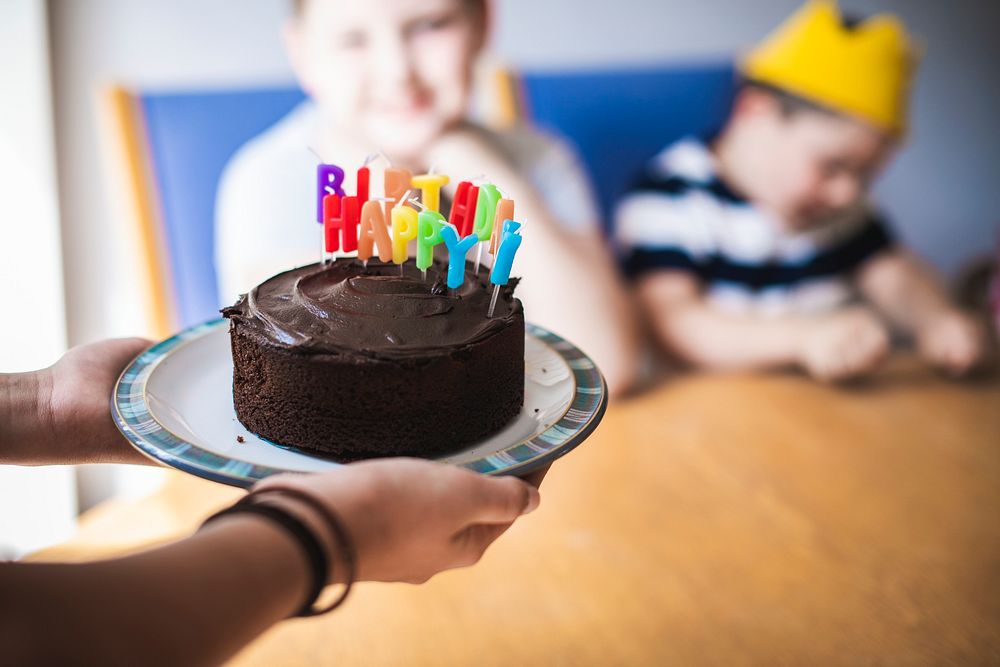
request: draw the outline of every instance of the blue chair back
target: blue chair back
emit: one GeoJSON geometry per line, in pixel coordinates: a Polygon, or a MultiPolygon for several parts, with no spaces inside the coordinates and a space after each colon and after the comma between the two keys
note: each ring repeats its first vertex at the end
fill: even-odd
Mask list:
{"type": "MultiPolygon", "coordinates": [[[[688,134],[706,135],[720,127],[728,110],[733,90],[733,69],[728,63],[571,73],[524,73],[519,76],[522,113],[526,119],[561,135],[576,145],[590,173],[605,221],[609,221],[613,205],[646,160],[668,143],[688,134]]],[[[304,97],[295,87],[243,91],[140,94],[139,100],[146,131],[153,179],[162,219],[178,326],[187,326],[217,316],[218,310],[214,254],[214,210],[217,187],[224,166],[240,146],[276,122],[304,97]]]]}
{"type": "Polygon", "coordinates": [[[218,316],[217,284],[214,263],[214,211],[217,188],[224,167],[232,156],[242,145],[271,126],[303,99],[302,91],[292,88],[263,90],[185,93],[160,93],[139,95],[146,130],[150,161],[162,218],[163,233],[173,285],[178,325],[184,327],[218,316]]]}
{"type": "Polygon", "coordinates": [[[719,131],[728,114],[734,91],[735,73],[730,62],[704,65],[674,65],[651,68],[571,73],[527,73],[521,75],[523,115],[533,122],[570,140],[577,148],[589,171],[599,202],[605,225],[611,225],[613,205],[635,179],[643,163],[665,146],[687,135],[706,136],[719,131]]]}

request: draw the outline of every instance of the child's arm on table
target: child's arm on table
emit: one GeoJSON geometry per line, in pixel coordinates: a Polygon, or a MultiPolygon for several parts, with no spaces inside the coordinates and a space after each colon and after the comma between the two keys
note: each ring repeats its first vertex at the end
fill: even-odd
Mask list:
{"type": "Polygon", "coordinates": [[[520,249],[514,273],[525,276],[523,291],[517,294],[524,302],[530,320],[567,337],[593,358],[606,378],[611,396],[624,392],[633,381],[636,371],[638,342],[634,311],[606,244],[599,231],[590,229],[580,231],[568,229],[555,219],[532,185],[516,170],[484,133],[464,124],[443,137],[428,152],[428,158],[438,172],[461,175],[485,174],[516,202],[515,218],[526,223],[522,231],[526,239],[520,249]]]}
{"type": "Polygon", "coordinates": [[[690,365],[711,370],[755,370],[798,365],[818,379],[832,381],[848,379],[871,371],[889,351],[889,337],[878,318],[864,308],[851,308],[823,317],[798,317],[764,318],[723,313],[706,302],[697,278],[682,271],[659,271],[640,278],[637,284],[638,295],[658,339],[675,355],[690,365]]]}
{"type": "Polygon", "coordinates": [[[973,369],[985,359],[987,347],[984,328],[973,318],[951,304],[931,268],[903,249],[878,254],[862,266],[856,276],[857,286],[864,296],[898,326],[914,336],[918,352],[930,363],[954,374],[963,374],[973,369]]]}

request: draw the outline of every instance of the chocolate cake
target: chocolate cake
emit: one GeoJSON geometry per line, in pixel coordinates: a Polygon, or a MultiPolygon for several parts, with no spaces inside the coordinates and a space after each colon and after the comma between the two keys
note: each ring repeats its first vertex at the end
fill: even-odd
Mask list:
{"type": "Polygon", "coordinates": [[[451,290],[445,285],[447,265],[436,261],[424,278],[411,262],[401,269],[395,264],[345,258],[329,264],[300,267],[271,277],[221,312],[229,319],[234,370],[233,395],[237,417],[246,428],[269,441],[340,460],[396,455],[435,456],[467,445],[499,430],[522,408],[524,379],[524,321],[521,302],[512,296],[516,281],[504,286],[493,318],[487,317],[492,290],[485,267],[476,275],[468,263],[463,287],[451,290]]]}

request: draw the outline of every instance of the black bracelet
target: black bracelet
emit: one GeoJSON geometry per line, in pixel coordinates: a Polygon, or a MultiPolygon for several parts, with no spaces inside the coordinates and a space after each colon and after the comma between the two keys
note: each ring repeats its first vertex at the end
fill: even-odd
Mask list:
{"type": "Polygon", "coordinates": [[[296,616],[312,615],[313,605],[320,596],[327,583],[328,559],[317,537],[302,521],[286,510],[273,505],[249,502],[253,496],[247,496],[239,502],[209,517],[202,525],[203,526],[223,516],[241,513],[254,514],[269,519],[292,535],[305,554],[311,570],[311,586],[305,602],[296,616]]]}
{"type": "Polygon", "coordinates": [[[340,552],[345,571],[345,587],[341,594],[331,603],[323,608],[308,607],[297,615],[302,616],[313,616],[328,613],[342,604],[350,592],[356,577],[357,557],[351,536],[337,513],[320,500],[296,487],[282,484],[272,484],[261,489],[251,492],[251,497],[256,494],[264,495],[268,493],[274,493],[296,499],[309,506],[323,518],[333,535],[340,552]]]}

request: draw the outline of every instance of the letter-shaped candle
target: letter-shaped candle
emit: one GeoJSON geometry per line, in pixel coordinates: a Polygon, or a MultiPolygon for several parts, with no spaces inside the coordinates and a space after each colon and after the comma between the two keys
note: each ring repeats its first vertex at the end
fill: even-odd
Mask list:
{"type": "Polygon", "coordinates": [[[493,230],[494,215],[500,196],[499,191],[495,185],[487,183],[480,186],[478,194],[476,206],[475,221],[473,231],[478,237],[480,241],[484,241],[489,240],[493,230]]]}
{"type": "Polygon", "coordinates": [[[357,196],[361,206],[369,200],[370,169],[366,166],[363,166],[357,170],[357,196]]]}
{"type": "Polygon", "coordinates": [[[335,194],[343,197],[345,192],[342,186],[344,178],[344,170],[338,166],[331,164],[326,164],[322,163],[317,165],[317,223],[324,224],[324,198],[329,194],[335,194]]]}
{"type": "Polygon", "coordinates": [[[488,318],[492,318],[494,313],[501,285],[506,285],[509,280],[510,272],[515,254],[521,243],[522,238],[519,232],[521,224],[511,220],[506,220],[503,225],[503,237],[497,252],[493,268],[490,275],[490,280],[494,287],[487,315],[488,318]]]}
{"type": "Polygon", "coordinates": [[[425,210],[418,213],[417,251],[416,264],[417,268],[423,271],[430,267],[433,261],[433,246],[442,243],[441,228],[447,223],[442,215],[435,211],[425,210]]]}
{"type": "Polygon", "coordinates": [[[393,245],[381,206],[381,202],[370,200],[365,202],[361,210],[358,243],[358,258],[362,260],[369,260],[373,253],[373,245],[377,246],[379,259],[384,262],[389,262],[393,257],[393,245]]]}
{"type": "Polygon", "coordinates": [[[400,204],[391,209],[393,248],[392,260],[395,264],[402,265],[408,259],[408,242],[416,237],[418,229],[418,214],[416,210],[408,206],[400,204]]]}
{"type": "Polygon", "coordinates": [[[388,167],[384,171],[384,197],[393,201],[386,201],[384,213],[387,220],[393,220],[391,211],[394,204],[400,203],[402,196],[410,189],[411,173],[408,169],[388,167]]]}
{"type": "Polygon", "coordinates": [[[506,220],[503,225],[503,235],[490,276],[491,283],[495,285],[504,285],[508,283],[513,260],[522,240],[520,233],[521,224],[512,220],[506,220]]]}
{"type": "Polygon", "coordinates": [[[449,180],[449,176],[442,174],[429,173],[427,174],[412,176],[411,183],[412,187],[421,189],[421,202],[425,208],[436,212],[440,210],[440,191],[443,186],[448,184],[449,180]]]}
{"type": "Polygon", "coordinates": [[[465,276],[466,256],[469,250],[477,243],[478,239],[473,233],[459,240],[457,231],[450,225],[446,225],[439,231],[449,253],[449,261],[447,277],[447,287],[454,289],[462,286],[465,276]]]}
{"type": "Polygon", "coordinates": [[[478,196],[478,188],[468,181],[461,181],[457,186],[448,221],[457,228],[459,236],[464,237],[472,233],[478,196]]]}
{"type": "Polygon", "coordinates": [[[490,238],[489,250],[490,254],[495,256],[501,240],[504,221],[513,219],[514,215],[514,200],[504,198],[499,200],[494,218],[492,234],[490,238]]]}
{"type": "Polygon", "coordinates": [[[357,230],[359,219],[359,209],[357,197],[353,196],[341,196],[333,194],[325,197],[323,201],[323,214],[326,252],[332,252],[340,250],[344,252],[351,252],[357,250],[357,230]]]}

